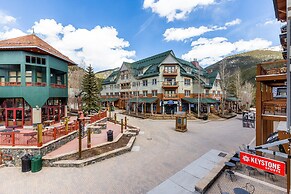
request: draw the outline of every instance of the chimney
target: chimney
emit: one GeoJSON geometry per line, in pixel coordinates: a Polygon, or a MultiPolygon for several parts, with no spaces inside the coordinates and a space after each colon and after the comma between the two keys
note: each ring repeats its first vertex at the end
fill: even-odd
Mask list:
{"type": "Polygon", "coordinates": [[[195,67],[199,69],[201,69],[200,65],[199,64],[199,63],[195,57],[192,62],[191,60],[191,64],[195,67]]]}

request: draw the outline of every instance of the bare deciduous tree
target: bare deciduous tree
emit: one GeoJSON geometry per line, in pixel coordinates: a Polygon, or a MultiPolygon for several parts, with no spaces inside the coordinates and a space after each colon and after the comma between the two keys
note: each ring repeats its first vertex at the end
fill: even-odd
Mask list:
{"type": "Polygon", "coordinates": [[[222,97],[221,102],[222,108],[221,106],[222,115],[225,115],[225,105],[227,94],[227,90],[229,86],[229,81],[230,75],[229,71],[227,71],[226,67],[226,63],[224,59],[222,62],[222,63],[219,68],[220,78],[220,82],[222,93],[222,97]]]}

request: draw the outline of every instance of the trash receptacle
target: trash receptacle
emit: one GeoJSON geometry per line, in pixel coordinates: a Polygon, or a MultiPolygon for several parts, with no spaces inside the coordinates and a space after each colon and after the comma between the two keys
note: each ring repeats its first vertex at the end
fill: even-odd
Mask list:
{"type": "Polygon", "coordinates": [[[112,130],[108,130],[107,133],[107,141],[113,141],[113,131],[112,130]]]}
{"type": "Polygon", "coordinates": [[[31,169],[31,155],[27,154],[26,154],[22,157],[21,158],[22,168],[22,172],[29,172],[31,169]]]}
{"type": "Polygon", "coordinates": [[[42,156],[40,155],[36,155],[38,156],[33,156],[31,159],[31,172],[37,172],[41,170],[42,168],[42,156]]]}

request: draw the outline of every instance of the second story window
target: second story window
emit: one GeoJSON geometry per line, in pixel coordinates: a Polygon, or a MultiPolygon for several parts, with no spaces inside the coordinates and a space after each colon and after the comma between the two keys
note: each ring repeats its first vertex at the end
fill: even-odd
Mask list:
{"type": "Polygon", "coordinates": [[[175,73],[176,71],[175,66],[165,66],[164,71],[166,73],[175,73]]]}
{"type": "Polygon", "coordinates": [[[209,93],[209,90],[207,90],[209,89],[205,90],[205,93],[208,97],[209,93]]]}
{"type": "Polygon", "coordinates": [[[217,91],[217,94],[220,95],[220,91],[217,91]]]}
{"type": "Polygon", "coordinates": [[[152,79],[152,85],[157,85],[157,79],[152,79]]]}
{"type": "Polygon", "coordinates": [[[188,97],[190,96],[190,90],[185,90],[185,96],[188,97]]]}
{"type": "Polygon", "coordinates": [[[9,82],[21,82],[21,75],[20,71],[10,71],[9,74],[9,82]]]}
{"type": "Polygon", "coordinates": [[[157,96],[157,90],[152,90],[152,96],[155,97],[157,96]]]}
{"type": "Polygon", "coordinates": [[[145,96],[146,97],[148,93],[149,92],[145,90],[144,92],[143,90],[143,96],[145,96]]]}
{"type": "Polygon", "coordinates": [[[186,86],[190,86],[191,82],[191,79],[184,79],[184,85],[186,86]]]}
{"type": "Polygon", "coordinates": [[[26,82],[32,82],[32,71],[26,71],[26,82]]]}
{"type": "Polygon", "coordinates": [[[113,89],[113,85],[110,85],[110,89],[112,90],[113,89]]]}
{"type": "Polygon", "coordinates": [[[147,80],[143,80],[143,86],[147,86],[148,84],[147,80]]]}
{"type": "Polygon", "coordinates": [[[216,93],[215,89],[214,91],[213,89],[212,94],[215,95],[216,93]]]}

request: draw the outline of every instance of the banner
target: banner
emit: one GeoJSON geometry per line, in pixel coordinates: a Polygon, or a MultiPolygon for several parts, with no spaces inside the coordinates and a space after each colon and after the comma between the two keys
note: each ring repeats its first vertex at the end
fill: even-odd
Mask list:
{"type": "Polygon", "coordinates": [[[244,152],[240,152],[240,160],[241,164],[243,164],[260,169],[268,172],[282,176],[285,176],[285,163],[280,161],[278,161],[271,159],[255,155],[244,152]]]}

